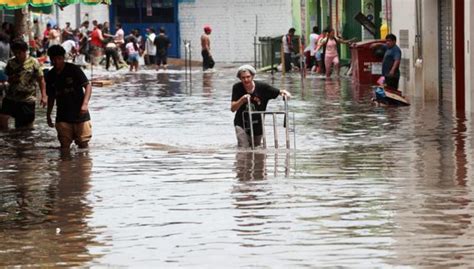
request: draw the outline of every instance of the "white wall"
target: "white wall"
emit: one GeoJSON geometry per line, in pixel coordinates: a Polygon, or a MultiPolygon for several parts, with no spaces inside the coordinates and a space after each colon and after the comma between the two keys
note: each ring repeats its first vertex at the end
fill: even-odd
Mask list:
{"type": "Polygon", "coordinates": [[[413,67],[413,48],[416,48],[415,40],[416,28],[416,16],[415,1],[411,0],[399,0],[395,1],[392,1],[392,27],[391,32],[397,36],[397,43],[400,47],[400,30],[409,30],[409,48],[407,49],[401,48],[402,52],[402,59],[409,59],[410,77],[409,82],[405,77],[401,77],[399,86],[402,91],[407,95],[411,96],[418,95],[415,91],[415,71],[413,67]]]}
{"type": "MultiPolygon", "coordinates": [[[[212,27],[213,31],[211,35],[211,51],[216,62],[253,62],[254,58],[254,47],[253,45],[256,26],[256,22],[255,17],[258,16],[258,36],[269,36],[285,34],[292,25],[292,10],[291,1],[285,0],[200,0],[190,1],[189,0],[179,4],[179,16],[181,40],[191,40],[193,49],[192,59],[202,60],[200,53],[200,37],[203,32],[203,26],[208,24],[212,27]]],[[[184,55],[184,46],[181,46],[181,55],[184,55]]]]}
{"type": "Polygon", "coordinates": [[[465,31],[466,35],[465,37],[466,41],[465,62],[466,60],[465,67],[466,103],[466,111],[470,114],[474,114],[474,83],[471,78],[474,78],[474,51],[473,53],[474,45],[473,46],[474,38],[474,18],[470,15],[474,13],[474,4],[469,0],[465,0],[465,10],[464,8],[465,16],[465,31]]]}
{"type": "Polygon", "coordinates": [[[439,100],[439,31],[438,26],[439,20],[438,9],[438,5],[437,1],[424,1],[422,5],[422,24],[423,64],[421,69],[422,73],[422,83],[420,87],[423,92],[423,98],[427,101],[439,100]]]}
{"type": "MultiPolygon", "coordinates": [[[[59,10],[59,25],[62,29],[64,27],[66,22],[70,22],[72,28],[79,28],[81,24],[85,18],[86,13],[89,15],[88,18],[89,21],[96,20],[100,23],[102,23],[109,20],[109,5],[79,5],[80,12],[79,25],[77,25],[76,9],[78,5],[70,5],[66,6],[63,10],[59,10]]],[[[92,27],[92,23],[90,23],[90,28],[92,27]]]]}

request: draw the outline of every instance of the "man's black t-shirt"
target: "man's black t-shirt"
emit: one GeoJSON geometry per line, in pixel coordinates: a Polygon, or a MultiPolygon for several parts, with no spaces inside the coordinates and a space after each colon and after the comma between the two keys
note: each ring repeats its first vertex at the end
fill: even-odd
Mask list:
{"type": "Polygon", "coordinates": [[[167,52],[170,42],[169,38],[165,35],[160,34],[155,37],[154,43],[157,48],[157,51],[158,55],[164,56],[167,55],[167,52]]]}
{"type": "Polygon", "coordinates": [[[89,82],[83,71],[76,65],[66,62],[64,68],[60,74],[57,74],[55,68],[51,69],[46,76],[47,94],[49,98],[55,98],[57,105],[56,122],[80,123],[90,120],[90,113],[80,114],[80,110],[84,99],[84,92],[83,87],[89,83],[89,82]]]}
{"type": "MultiPolygon", "coordinates": [[[[265,111],[269,100],[277,98],[280,92],[279,90],[267,84],[262,82],[254,81],[255,85],[255,89],[251,96],[252,111],[265,111]]],[[[244,112],[248,111],[248,104],[246,103],[239,108],[235,114],[234,123],[235,126],[239,126],[245,129],[248,134],[250,131],[249,119],[246,112],[245,116],[246,114],[245,125],[243,117],[244,112]]],[[[238,101],[243,95],[247,94],[242,82],[234,84],[232,92],[232,101],[238,101]]],[[[254,135],[262,135],[261,117],[258,115],[253,115],[253,123],[254,135]]]]}

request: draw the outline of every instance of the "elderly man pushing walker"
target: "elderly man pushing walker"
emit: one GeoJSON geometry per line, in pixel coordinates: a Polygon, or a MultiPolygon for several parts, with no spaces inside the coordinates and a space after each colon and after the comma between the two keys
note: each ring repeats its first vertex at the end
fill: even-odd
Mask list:
{"type": "MultiPolygon", "coordinates": [[[[231,104],[231,111],[236,112],[234,120],[234,124],[238,143],[238,147],[250,147],[251,143],[250,126],[250,120],[248,116],[244,119],[243,116],[244,112],[248,110],[248,105],[251,105],[252,111],[265,111],[269,100],[277,98],[280,95],[288,97],[292,97],[288,91],[277,89],[263,82],[253,80],[257,71],[250,65],[242,65],[237,72],[237,76],[241,81],[233,85],[231,104]],[[251,103],[248,104],[249,97],[251,103]]],[[[260,117],[256,117],[252,119],[254,135],[254,145],[257,146],[261,144],[262,136],[262,122],[260,117]]]]}

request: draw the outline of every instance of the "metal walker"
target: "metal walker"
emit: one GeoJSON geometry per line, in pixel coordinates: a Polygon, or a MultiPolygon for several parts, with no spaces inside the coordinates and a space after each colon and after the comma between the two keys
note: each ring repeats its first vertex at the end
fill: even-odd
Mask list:
{"type": "MultiPolygon", "coordinates": [[[[285,96],[283,96],[284,102],[284,111],[252,111],[251,105],[248,105],[248,111],[245,111],[242,116],[243,116],[244,128],[245,126],[245,116],[249,114],[250,125],[251,147],[255,149],[254,135],[253,120],[253,115],[260,115],[262,123],[262,128],[263,148],[265,149],[267,148],[265,128],[265,115],[272,115],[273,121],[274,142],[275,148],[279,147],[278,139],[278,135],[276,121],[276,115],[284,115],[284,122],[286,142],[286,148],[290,150],[290,136],[289,134],[290,130],[288,106],[288,98],[285,96]]],[[[294,112],[293,114],[293,124],[294,144],[295,149],[296,147],[296,133],[295,129],[294,112]]],[[[249,95],[247,98],[247,104],[251,104],[251,98],[249,95]]]]}

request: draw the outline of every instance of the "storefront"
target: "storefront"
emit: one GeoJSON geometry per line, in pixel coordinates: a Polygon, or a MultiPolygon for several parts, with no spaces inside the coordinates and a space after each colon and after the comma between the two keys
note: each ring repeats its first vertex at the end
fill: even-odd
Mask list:
{"type": "Polygon", "coordinates": [[[172,45],[169,51],[169,56],[174,57],[179,57],[179,47],[180,45],[178,17],[178,0],[125,0],[121,1],[113,1],[110,10],[110,18],[112,31],[115,32],[115,24],[120,22],[126,34],[130,33],[131,30],[136,28],[140,30],[141,35],[145,37],[145,29],[151,27],[155,29],[158,34],[159,27],[164,27],[172,45]]]}

